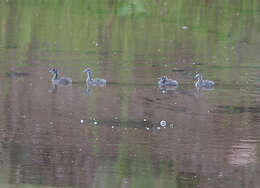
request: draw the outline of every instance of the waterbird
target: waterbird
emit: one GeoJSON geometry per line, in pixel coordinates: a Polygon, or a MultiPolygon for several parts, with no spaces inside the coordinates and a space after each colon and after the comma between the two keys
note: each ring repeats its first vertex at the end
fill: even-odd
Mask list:
{"type": "Polygon", "coordinates": [[[86,80],[86,83],[89,85],[104,86],[106,84],[106,80],[101,78],[92,78],[92,70],[89,68],[88,68],[83,71],[83,72],[87,74],[88,76],[86,80]]]}
{"type": "Polygon", "coordinates": [[[58,70],[55,68],[51,69],[49,72],[51,72],[53,75],[52,80],[52,84],[57,85],[68,85],[72,83],[72,79],[67,77],[64,77],[58,78],[58,70]]]}
{"type": "Polygon", "coordinates": [[[178,82],[176,80],[168,79],[167,76],[163,76],[159,78],[157,79],[159,79],[158,84],[160,86],[167,86],[165,87],[170,86],[178,86],[178,82]]]}
{"type": "Polygon", "coordinates": [[[215,83],[213,81],[209,80],[203,80],[203,76],[200,74],[196,74],[195,79],[196,77],[197,81],[195,84],[196,88],[207,88],[209,89],[214,87],[215,83]]]}

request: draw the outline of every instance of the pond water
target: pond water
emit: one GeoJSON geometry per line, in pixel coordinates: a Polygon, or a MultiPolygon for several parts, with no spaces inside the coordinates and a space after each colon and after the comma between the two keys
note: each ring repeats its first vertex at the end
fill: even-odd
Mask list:
{"type": "Polygon", "coordinates": [[[0,187],[25,188],[57,187],[156,188],[193,188],[197,187],[208,188],[258,188],[260,183],[260,55],[260,2],[256,0],[223,1],[189,0],[125,0],[74,1],[58,0],[2,0],[0,4],[0,170],[0,187]],[[94,76],[106,79],[108,84],[104,87],[85,87],[86,75],[82,72],[87,67],[92,68],[94,76]],[[52,86],[50,72],[51,68],[57,68],[62,76],[73,78],[73,84],[68,86],[52,86]],[[215,89],[198,91],[194,85],[194,77],[196,72],[203,74],[204,78],[216,82],[215,89]],[[178,88],[160,89],[157,84],[158,78],[164,75],[179,81],[178,88]]]}

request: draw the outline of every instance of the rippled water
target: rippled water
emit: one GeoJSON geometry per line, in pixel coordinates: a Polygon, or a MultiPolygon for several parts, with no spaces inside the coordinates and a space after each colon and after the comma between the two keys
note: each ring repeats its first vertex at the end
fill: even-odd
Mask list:
{"type": "Polygon", "coordinates": [[[200,187],[211,188],[224,187],[231,188],[246,187],[251,188],[258,187],[260,176],[259,149],[260,127],[260,76],[259,35],[259,1],[242,1],[238,3],[221,1],[193,1],[189,0],[159,1],[58,1],[9,0],[0,2],[0,176],[0,186],[5,187],[125,187],[172,187],[181,188],[200,187]],[[85,84],[86,75],[81,71],[90,66],[95,77],[105,78],[108,82],[105,87],[95,87],[87,88],[85,84]],[[52,86],[49,70],[54,67],[59,69],[61,76],[73,78],[73,84],[68,86],[52,86]],[[194,76],[196,72],[202,73],[206,79],[214,80],[216,85],[214,90],[197,90],[194,86],[194,76]],[[181,84],[176,88],[158,88],[158,77],[163,75],[177,80],[181,84]]]}

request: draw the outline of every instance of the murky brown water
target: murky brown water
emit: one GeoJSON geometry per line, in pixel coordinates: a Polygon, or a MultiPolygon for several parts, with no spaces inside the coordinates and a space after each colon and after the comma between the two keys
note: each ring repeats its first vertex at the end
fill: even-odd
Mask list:
{"type": "Polygon", "coordinates": [[[257,188],[260,183],[259,143],[260,135],[260,99],[259,32],[257,28],[259,13],[259,3],[255,0],[252,6],[235,5],[213,2],[198,1],[196,5],[178,1],[153,2],[148,6],[147,1],[141,1],[129,12],[122,3],[101,1],[87,5],[83,2],[49,1],[37,3],[33,1],[13,1],[0,2],[0,132],[0,187],[95,187],[128,188],[162,187],[191,188],[195,187],[212,188],[226,187],[231,188],[257,188]],[[81,71],[90,66],[94,71],[94,76],[105,78],[108,82],[106,87],[94,87],[87,89],[85,83],[86,75],[81,71]],[[53,87],[49,70],[54,67],[58,68],[62,76],[67,76],[73,78],[73,85],[53,87]],[[215,89],[198,91],[194,86],[194,75],[198,70],[205,78],[216,81],[215,89]],[[158,78],[163,75],[178,80],[180,84],[176,89],[163,91],[157,86],[158,78]],[[166,121],[166,126],[159,125],[162,120],[166,121]],[[175,11],[169,11],[173,6],[175,11]]]}

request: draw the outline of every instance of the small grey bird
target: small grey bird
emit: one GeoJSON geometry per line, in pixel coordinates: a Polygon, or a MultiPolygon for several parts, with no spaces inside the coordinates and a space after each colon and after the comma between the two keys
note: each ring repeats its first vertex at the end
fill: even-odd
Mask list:
{"type": "Polygon", "coordinates": [[[59,85],[67,85],[72,84],[72,79],[70,78],[66,78],[64,77],[58,78],[58,70],[54,68],[49,71],[50,72],[53,74],[52,80],[52,84],[59,85]]]}
{"type": "Polygon", "coordinates": [[[88,68],[83,71],[83,72],[87,74],[88,76],[86,80],[86,83],[90,85],[102,86],[106,85],[106,80],[101,78],[92,78],[92,70],[89,68],[88,68]]]}
{"type": "Polygon", "coordinates": [[[161,86],[178,86],[178,82],[176,80],[168,79],[167,76],[163,76],[159,78],[158,85],[161,86]]]}
{"type": "Polygon", "coordinates": [[[195,79],[196,77],[197,81],[195,84],[196,88],[213,88],[215,84],[213,81],[207,80],[203,80],[203,78],[201,74],[196,74],[195,79]]]}

